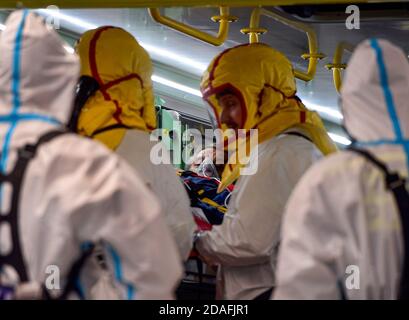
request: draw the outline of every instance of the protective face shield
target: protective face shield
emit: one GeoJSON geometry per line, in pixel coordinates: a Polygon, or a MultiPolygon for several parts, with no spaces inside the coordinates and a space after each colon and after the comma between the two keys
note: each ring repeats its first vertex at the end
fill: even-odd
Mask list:
{"type": "Polygon", "coordinates": [[[202,176],[209,177],[213,178],[220,179],[219,175],[217,171],[216,167],[211,159],[207,157],[204,160],[200,165],[197,170],[197,174],[201,175],[202,176]]]}
{"type": "Polygon", "coordinates": [[[213,129],[219,128],[218,119],[217,114],[216,116],[215,112],[207,102],[206,104],[207,110],[211,124],[213,129]]]}
{"type": "Polygon", "coordinates": [[[247,116],[247,110],[245,100],[241,91],[236,88],[228,83],[215,88],[207,88],[203,93],[203,99],[206,103],[208,112],[213,128],[219,128],[223,130],[227,130],[228,128],[225,124],[221,123],[221,116],[223,109],[220,105],[219,102],[220,97],[227,94],[231,94],[237,97],[240,101],[241,111],[243,115],[242,123],[238,126],[241,128],[244,128],[247,116]]]}

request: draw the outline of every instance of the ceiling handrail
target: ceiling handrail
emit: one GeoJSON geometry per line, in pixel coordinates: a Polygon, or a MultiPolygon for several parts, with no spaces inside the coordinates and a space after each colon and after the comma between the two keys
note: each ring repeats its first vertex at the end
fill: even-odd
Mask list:
{"type": "Polygon", "coordinates": [[[149,8],[148,10],[153,20],[172,29],[176,30],[182,33],[215,46],[219,46],[223,44],[226,40],[229,32],[229,26],[230,22],[237,21],[237,17],[233,16],[229,14],[229,8],[221,6],[220,9],[220,15],[211,17],[214,22],[219,22],[219,30],[217,36],[211,35],[193,27],[180,22],[168,17],[161,15],[160,9],[156,8],[149,8]]]}
{"type": "Polygon", "coordinates": [[[337,92],[340,93],[340,91],[342,83],[342,70],[343,70],[347,67],[347,63],[342,63],[342,59],[344,51],[346,51],[353,52],[354,48],[354,46],[347,42],[343,41],[339,43],[338,44],[335,51],[333,59],[333,62],[325,65],[326,68],[331,71],[332,69],[333,74],[333,78],[334,86],[337,92]]]}
{"type": "Polygon", "coordinates": [[[242,29],[241,32],[249,35],[249,39],[250,43],[259,42],[259,35],[268,31],[264,28],[260,28],[259,23],[262,15],[273,19],[296,30],[306,33],[308,39],[309,51],[301,56],[304,60],[309,59],[309,63],[307,72],[295,69],[294,71],[295,77],[307,82],[312,80],[315,75],[317,66],[318,60],[323,59],[326,55],[318,52],[318,43],[315,30],[307,24],[289,19],[280,12],[278,11],[270,11],[260,7],[257,7],[252,11],[249,28],[242,29]]]}

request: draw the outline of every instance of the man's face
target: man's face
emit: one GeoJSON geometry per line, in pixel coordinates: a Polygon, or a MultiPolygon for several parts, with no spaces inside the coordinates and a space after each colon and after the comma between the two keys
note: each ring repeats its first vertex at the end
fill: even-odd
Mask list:
{"type": "Polygon", "coordinates": [[[222,109],[221,122],[230,128],[235,130],[239,129],[242,124],[243,120],[243,116],[242,107],[239,99],[236,95],[228,93],[220,97],[218,101],[222,109]]]}
{"type": "Polygon", "coordinates": [[[213,162],[214,158],[214,152],[212,148],[207,148],[202,150],[197,154],[197,155],[193,162],[191,167],[194,168],[198,168],[203,161],[207,158],[213,159],[212,160],[213,162]]]}

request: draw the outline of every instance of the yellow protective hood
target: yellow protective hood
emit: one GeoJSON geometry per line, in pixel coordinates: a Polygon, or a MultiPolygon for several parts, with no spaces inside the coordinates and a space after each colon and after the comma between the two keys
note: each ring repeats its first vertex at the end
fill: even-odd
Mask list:
{"type": "MultiPolygon", "coordinates": [[[[202,77],[201,88],[204,99],[209,105],[218,125],[225,133],[228,128],[220,121],[222,109],[218,102],[218,95],[227,91],[236,95],[240,100],[244,116],[242,125],[240,127],[247,130],[258,129],[258,143],[261,143],[275,136],[292,127],[298,127],[304,130],[324,155],[328,154],[336,150],[336,146],[329,137],[318,114],[307,109],[296,95],[296,84],[292,66],[288,59],[281,53],[265,44],[255,43],[257,44],[247,44],[228,49],[215,57],[202,77]]],[[[244,165],[235,151],[230,158],[228,163],[225,167],[222,178],[221,190],[233,182],[239,177],[241,169],[244,165]]],[[[243,143],[249,141],[250,135],[246,134],[242,140],[238,139],[225,145],[225,149],[230,150],[235,149],[243,143]]]]}
{"type": "Polygon", "coordinates": [[[81,61],[81,76],[91,76],[99,83],[100,88],[93,96],[88,99],[81,112],[78,123],[78,132],[86,136],[92,136],[114,150],[120,145],[127,127],[151,132],[156,126],[156,118],[154,106],[154,99],[151,79],[152,71],[152,64],[148,53],[141,47],[133,36],[124,30],[116,27],[102,27],[85,32],[80,39],[76,49],[81,61]],[[114,130],[104,131],[102,129],[113,126],[118,128],[114,130]],[[103,132],[96,134],[95,133],[102,130],[103,132]]]}

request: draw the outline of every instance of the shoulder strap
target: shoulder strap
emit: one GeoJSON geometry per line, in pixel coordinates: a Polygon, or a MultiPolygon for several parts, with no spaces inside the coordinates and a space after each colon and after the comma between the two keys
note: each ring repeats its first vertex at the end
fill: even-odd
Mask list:
{"type": "Polygon", "coordinates": [[[69,133],[68,131],[64,130],[60,129],[62,130],[55,130],[48,132],[41,136],[35,144],[27,144],[24,148],[20,149],[19,157],[21,155],[25,158],[31,159],[34,158],[38,148],[39,147],[43,144],[48,142],[61,135],[69,133]]]}
{"type": "Polygon", "coordinates": [[[409,194],[406,188],[404,179],[396,172],[390,172],[386,165],[377,159],[369,152],[365,150],[350,147],[349,150],[361,155],[371,162],[383,172],[385,176],[385,182],[386,188],[392,192],[399,210],[402,229],[404,242],[404,249],[403,270],[401,278],[400,289],[398,298],[404,300],[409,300],[409,194]]]}
{"type": "Polygon", "coordinates": [[[10,211],[4,214],[0,215],[0,223],[6,223],[10,226],[12,246],[11,251],[5,255],[0,255],[0,268],[6,264],[14,268],[19,276],[19,282],[25,282],[29,281],[24,260],[22,253],[19,232],[19,225],[18,221],[20,194],[25,171],[30,160],[35,157],[36,152],[39,146],[66,132],[61,130],[62,131],[51,131],[40,137],[36,144],[29,144],[18,150],[18,156],[16,164],[10,174],[0,174],[0,187],[2,187],[5,182],[12,184],[12,190],[10,211]]]}
{"type": "Polygon", "coordinates": [[[92,242],[84,248],[79,258],[72,264],[67,277],[67,281],[62,293],[58,297],[54,298],[50,295],[47,289],[43,285],[43,295],[46,300],[66,300],[71,292],[76,292],[81,299],[84,299],[83,293],[79,287],[78,284],[79,279],[82,269],[90,256],[94,253],[95,246],[92,242]]]}

